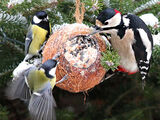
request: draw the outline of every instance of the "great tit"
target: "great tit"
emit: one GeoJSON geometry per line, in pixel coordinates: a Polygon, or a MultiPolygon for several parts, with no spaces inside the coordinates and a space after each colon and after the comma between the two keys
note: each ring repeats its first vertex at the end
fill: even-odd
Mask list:
{"type": "Polygon", "coordinates": [[[29,64],[28,62],[24,61],[19,65],[24,67],[20,73],[20,70],[16,70],[15,74],[13,74],[13,79],[6,90],[6,94],[9,99],[13,99],[20,98],[18,99],[29,101],[29,105],[28,108],[32,119],[35,120],[56,120],[55,110],[54,108],[56,107],[56,103],[54,99],[52,94],[52,90],[56,83],[56,73],[55,75],[57,65],[58,65],[56,60],[54,59],[50,59],[48,60],[42,64],[29,64]]]}
{"type": "Polygon", "coordinates": [[[38,12],[33,16],[31,24],[28,29],[28,30],[25,41],[25,56],[24,60],[26,61],[30,59],[34,56],[42,55],[41,54],[41,53],[45,43],[45,39],[46,40],[48,39],[51,32],[51,24],[49,22],[47,13],[44,11],[40,11],[38,12]]]}

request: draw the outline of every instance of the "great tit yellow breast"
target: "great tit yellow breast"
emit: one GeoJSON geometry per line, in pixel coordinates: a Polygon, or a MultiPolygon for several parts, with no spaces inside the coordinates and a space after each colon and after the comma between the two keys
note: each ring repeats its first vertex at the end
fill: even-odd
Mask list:
{"type": "Polygon", "coordinates": [[[32,25],[32,37],[33,39],[31,43],[29,49],[29,53],[31,54],[35,54],[33,55],[37,54],[41,46],[44,42],[46,40],[46,36],[48,32],[48,31],[36,25],[32,25]]]}
{"type": "Polygon", "coordinates": [[[52,29],[51,24],[49,22],[49,27],[50,33],[51,35],[52,29]]]}
{"type": "Polygon", "coordinates": [[[54,85],[55,87],[56,79],[56,75],[54,78],[50,79],[50,83],[52,87],[53,90],[54,85]]]}
{"type": "Polygon", "coordinates": [[[27,79],[28,84],[31,90],[35,92],[43,89],[46,83],[47,84],[49,81],[50,83],[50,78],[46,77],[46,76],[43,70],[33,70],[29,72],[27,79]]]}

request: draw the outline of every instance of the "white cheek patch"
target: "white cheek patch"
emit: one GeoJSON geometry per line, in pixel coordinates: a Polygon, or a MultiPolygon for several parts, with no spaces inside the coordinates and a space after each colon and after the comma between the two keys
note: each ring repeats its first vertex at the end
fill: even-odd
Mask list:
{"type": "Polygon", "coordinates": [[[41,22],[41,18],[40,20],[37,16],[34,16],[33,19],[33,21],[37,24],[41,22]]]}
{"type": "Polygon", "coordinates": [[[151,57],[152,52],[152,48],[151,43],[148,37],[146,32],[142,29],[138,29],[138,30],[140,34],[140,36],[142,40],[143,44],[146,48],[147,56],[147,60],[149,61],[151,57]]]}
{"type": "Polygon", "coordinates": [[[114,27],[120,24],[121,20],[121,15],[122,14],[118,13],[110,19],[105,21],[106,22],[108,22],[108,25],[107,25],[101,26],[105,28],[106,27],[114,27]]]}
{"type": "Polygon", "coordinates": [[[49,75],[53,76],[53,78],[56,74],[55,75],[56,71],[56,67],[54,68],[53,68],[49,71],[49,75]]]}

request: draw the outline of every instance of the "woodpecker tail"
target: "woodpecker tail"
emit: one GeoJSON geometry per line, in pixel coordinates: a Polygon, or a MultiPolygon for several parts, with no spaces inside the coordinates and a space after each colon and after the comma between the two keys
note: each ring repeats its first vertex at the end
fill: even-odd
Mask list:
{"type": "Polygon", "coordinates": [[[150,67],[150,63],[149,65],[150,61],[145,60],[147,61],[140,60],[139,65],[138,63],[139,68],[140,76],[141,74],[142,83],[142,87],[144,90],[146,80],[147,78],[150,67]]]}
{"type": "Polygon", "coordinates": [[[9,99],[14,100],[12,99],[16,99],[18,98],[22,100],[26,100],[30,99],[31,93],[31,91],[30,91],[28,86],[27,85],[25,81],[25,77],[23,76],[19,76],[21,77],[16,78],[18,77],[13,78],[13,79],[9,84],[5,91],[5,93],[8,98],[9,99]]]}
{"type": "Polygon", "coordinates": [[[56,116],[55,111],[56,103],[54,99],[52,94],[52,90],[50,89],[43,91],[43,93],[34,92],[31,97],[29,104],[29,108],[27,109],[29,109],[32,120],[56,120],[56,116]]]}

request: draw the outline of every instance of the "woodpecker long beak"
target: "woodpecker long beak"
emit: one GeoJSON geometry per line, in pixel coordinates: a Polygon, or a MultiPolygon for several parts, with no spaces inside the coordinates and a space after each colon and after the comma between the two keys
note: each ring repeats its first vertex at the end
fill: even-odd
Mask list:
{"type": "Polygon", "coordinates": [[[85,36],[88,37],[97,33],[101,32],[103,29],[102,29],[96,25],[92,27],[95,29],[89,34],[85,36]]]}
{"type": "Polygon", "coordinates": [[[96,25],[93,27],[98,31],[102,31],[104,29],[96,25]]]}
{"type": "Polygon", "coordinates": [[[90,36],[95,34],[101,32],[101,30],[99,29],[94,29],[91,33],[86,36],[90,36]]]}

